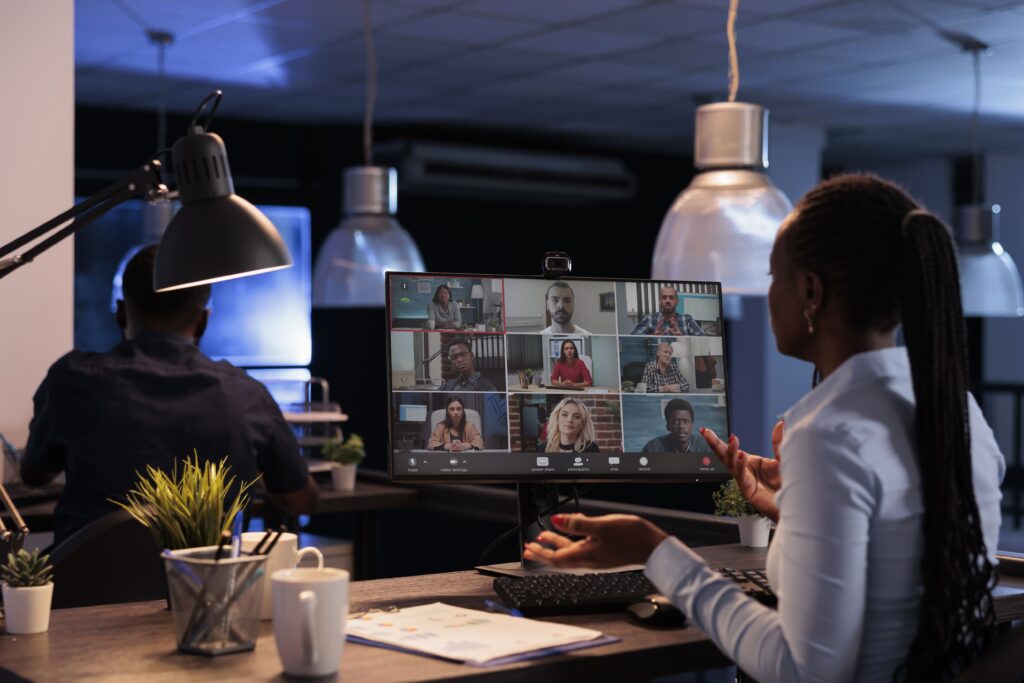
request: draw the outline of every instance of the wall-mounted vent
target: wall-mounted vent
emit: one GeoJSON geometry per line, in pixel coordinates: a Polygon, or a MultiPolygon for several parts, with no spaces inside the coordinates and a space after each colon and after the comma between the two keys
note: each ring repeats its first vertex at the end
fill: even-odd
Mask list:
{"type": "Polygon", "coordinates": [[[374,149],[380,160],[398,168],[399,186],[402,193],[540,201],[552,203],[575,204],[626,200],[636,195],[636,176],[627,170],[623,162],[615,158],[509,150],[494,148],[424,142],[403,141],[379,146],[374,149]]]}

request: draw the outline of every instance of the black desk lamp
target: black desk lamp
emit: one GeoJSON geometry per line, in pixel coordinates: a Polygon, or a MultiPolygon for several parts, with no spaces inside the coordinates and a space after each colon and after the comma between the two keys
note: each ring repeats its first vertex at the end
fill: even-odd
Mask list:
{"type": "MultiPolygon", "coordinates": [[[[154,272],[154,289],[166,291],[271,271],[291,266],[292,260],[287,248],[273,224],[254,206],[235,194],[223,139],[207,130],[223,94],[217,89],[200,104],[184,136],[176,141],[171,151],[182,206],[168,226],[158,248],[154,272]],[[212,107],[205,121],[199,126],[199,117],[211,102],[212,107]]],[[[143,197],[150,201],[167,200],[170,194],[161,177],[162,165],[158,159],[153,159],[132,171],[129,175],[68,210],[0,248],[0,278],[4,277],[130,198],[143,197]],[[7,258],[12,252],[47,235],[43,240],[22,254],[7,258]]]]}
{"type": "MultiPolygon", "coordinates": [[[[171,151],[182,206],[168,226],[158,248],[154,272],[154,290],[165,291],[267,272],[292,266],[292,260],[288,250],[273,224],[254,206],[235,194],[223,139],[207,130],[223,95],[218,89],[203,100],[192,119],[185,136],[176,141],[171,151]],[[212,108],[201,126],[199,120],[208,105],[212,108]]],[[[161,176],[162,163],[154,158],[131,172],[124,178],[0,248],[0,278],[5,277],[128,199],[141,196],[149,201],[168,200],[170,193],[161,176]],[[44,238],[22,254],[8,257],[13,251],[44,238]]],[[[6,529],[0,517],[0,548],[18,549],[28,529],[1,483],[0,502],[10,512],[16,531],[6,529]]]]}

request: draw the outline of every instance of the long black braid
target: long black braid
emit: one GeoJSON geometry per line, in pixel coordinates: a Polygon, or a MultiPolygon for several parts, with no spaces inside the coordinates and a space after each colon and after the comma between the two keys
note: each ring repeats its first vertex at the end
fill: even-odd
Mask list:
{"type": "Polygon", "coordinates": [[[915,397],[916,452],[922,485],[924,544],[921,571],[923,586],[916,635],[895,679],[913,682],[947,680],[975,659],[986,644],[995,617],[991,594],[996,575],[988,559],[972,483],[966,342],[956,255],[948,229],[935,217],[923,211],[903,190],[874,176],[857,174],[835,177],[819,185],[799,202],[797,216],[785,234],[785,245],[798,268],[820,274],[828,297],[837,303],[853,325],[890,332],[902,320],[915,397]]]}

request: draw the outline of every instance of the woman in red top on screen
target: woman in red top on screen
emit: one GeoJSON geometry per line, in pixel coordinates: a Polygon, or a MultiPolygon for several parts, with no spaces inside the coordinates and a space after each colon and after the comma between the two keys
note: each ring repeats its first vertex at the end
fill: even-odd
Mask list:
{"type": "Polygon", "coordinates": [[[568,339],[562,342],[561,353],[552,370],[551,379],[551,386],[560,388],[581,389],[592,386],[593,382],[591,375],[584,361],[580,358],[574,341],[568,339]]]}

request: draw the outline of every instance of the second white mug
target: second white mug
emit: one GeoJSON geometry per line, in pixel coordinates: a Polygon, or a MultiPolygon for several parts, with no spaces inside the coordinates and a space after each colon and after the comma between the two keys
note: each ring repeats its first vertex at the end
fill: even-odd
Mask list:
{"type": "Polygon", "coordinates": [[[320,569],[298,568],[275,571],[272,577],[272,591],[275,615],[273,626],[277,648],[285,673],[297,676],[322,676],[334,673],[339,669],[345,636],[345,625],[348,609],[348,593],[349,575],[347,571],[330,568],[320,569]]]}
{"type": "MultiPolygon", "coordinates": [[[[312,556],[316,558],[318,569],[322,569],[324,565],[324,559],[320,549],[310,546],[298,550],[298,537],[295,533],[286,532],[281,535],[267,559],[265,567],[263,594],[260,615],[261,620],[270,620],[272,616],[271,575],[277,570],[295,568],[301,561],[303,557],[312,556]]],[[[265,532],[247,532],[242,535],[242,552],[251,552],[265,535],[265,532]]]]}

